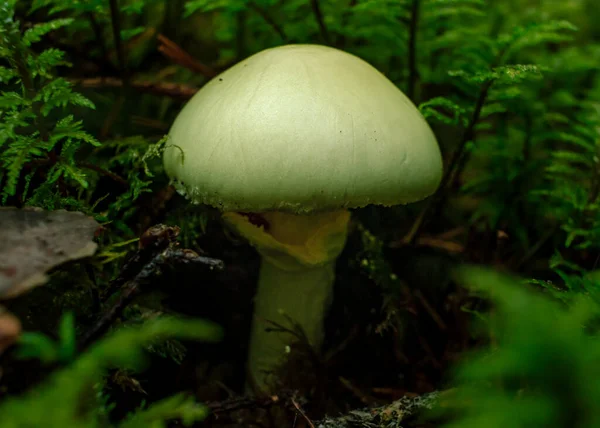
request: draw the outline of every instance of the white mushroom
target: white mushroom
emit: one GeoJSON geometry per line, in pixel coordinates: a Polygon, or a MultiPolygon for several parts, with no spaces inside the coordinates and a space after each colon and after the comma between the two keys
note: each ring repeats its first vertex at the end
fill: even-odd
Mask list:
{"type": "Polygon", "coordinates": [[[421,200],[435,191],[441,179],[442,163],[439,147],[429,126],[410,100],[388,79],[365,61],[337,49],[314,45],[288,45],[259,52],[217,76],[197,93],[181,111],[170,130],[170,145],[164,156],[165,169],[179,190],[195,202],[209,204],[222,210],[224,221],[256,247],[262,258],[250,347],[249,374],[258,387],[267,390],[271,381],[267,373],[278,365],[294,337],[285,333],[265,331],[268,319],[289,327],[286,315],[302,327],[309,342],[318,349],[323,339],[323,320],[331,300],[335,262],[345,243],[350,214],[346,209],[375,204],[390,206],[421,200]],[[267,226],[254,224],[244,213],[258,213],[267,226]]]}

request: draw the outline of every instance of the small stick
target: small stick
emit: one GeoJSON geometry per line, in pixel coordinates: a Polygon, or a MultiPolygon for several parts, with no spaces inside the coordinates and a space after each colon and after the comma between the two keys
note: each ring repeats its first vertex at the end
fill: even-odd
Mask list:
{"type": "Polygon", "coordinates": [[[176,63],[208,78],[212,78],[218,74],[215,70],[197,60],[175,43],[160,33],[157,38],[160,43],[158,50],[164,55],[176,63]]]}
{"type": "MultiPolygon", "coordinates": [[[[185,100],[190,99],[198,90],[198,88],[183,84],[168,82],[156,82],[135,80],[130,82],[130,86],[134,89],[141,91],[173,98],[179,98],[185,100]]],[[[122,79],[111,77],[97,77],[99,78],[76,79],[70,79],[71,82],[83,88],[119,88],[123,87],[124,83],[122,79]]]]}
{"type": "Polygon", "coordinates": [[[117,56],[125,88],[128,88],[129,76],[125,55],[125,52],[121,37],[121,27],[120,12],[118,0],[109,0],[110,6],[111,20],[113,36],[117,53],[117,56]]]}
{"type": "Polygon", "coordinates": [[[469,142],[474,140],[476,126],[478,122],[490,89],[495,81],[491,80],[482,85],[476,103],[473,113],[467,127],[463,133],[462,138],[449,163],[446,170],[443,175],[439,186],[436,192],[426,201],[425,205],[409,231],[403,239],[403,244],[414,245],[420,233],[425,220],[427,220],[430,214],[436,212],[442,206],[445,201],[447,186],[458,176],[457,169],[459,163],[465,154],[466,148],[469,142]]]}
{"type": "Polygon", "coordinates": [[[305,413],[301,408],[299,404],[292,398],[291,401],[297,411],[305,420],[309,426],[311,428],[315,428],[315,426],[305,413]]]}
{"type": "Polygon", "coordinates": [[[323,15],[320,6],[319,0],[311,0],[311,7],[315,18],[319,27],[320,34],[323,41],[327,44],[331,44],[329,33],[325,23],[323,15]]]}
{"type": "Polygon", "coordinates": [[[414,102],[418,104],[415,99],[415,91],[418,78],[417,59],[417,39],[420,5],[420,0],[413,0],[411,7],[411,14],[409,28],[408,57],[408,64],[409,74],[407,92],[407,96],[414,102]]]}
{"type": "Polygon", "coordinates": [[[180,228],[157,225],[145,232],[140,239],[140,247],[138,251],[124,266],[119,276],[109,285],[109,292],[121,288],[121,294],[115,303],[103,313],[92,327],[82,338],[80,342],[80,349],[83,349],[106,332],[115,319],[120,316],[124,309],[140,291],[141,285],[150,278],[161,272],[164,268],[173,264],[181,264],[200,263],[211,269],[223,269],[224,265],[222,261],[217,259],[201,256],[191,250],[177,248],[175,240],[180,228]],[[125,279],[137,271],[131,280],[125,279]]]}
{"type": "Polygon", "coordinates": [[[279,35],[283,42],[288,43],[290,42],[289,38],[288,38],[283,29],[268,13],[268,12],[252,1],[248,2],[248,6],[258,14],[275,32],[279,35]]]}
{"type": "MultiPolygon", "coordinates": [[[[87,162],[82,162],[80,161],[75,164],[82,168],[89,169],[106,176],[125,187],[129,186],[127,181],[118,175],[110,171],[104,169],[94,164],[87,162]]],[[[66,162],[66,159],[60,156],[56,156],[53,158],[50,157],[45,159],[35,159],[27,163],[26,162],[26,166],[32,167],[36,167],[46,165],[52,165],[58,162],[66,162]]]]}

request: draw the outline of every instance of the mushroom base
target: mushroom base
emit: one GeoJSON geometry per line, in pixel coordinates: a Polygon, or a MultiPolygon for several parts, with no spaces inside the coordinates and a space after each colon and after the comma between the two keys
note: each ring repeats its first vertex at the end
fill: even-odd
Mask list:
{"type": "Polygon", "coordinates": [[[323,325],[325,316],[331,301],[335,276],[335,262],[345,244],[350,213],[346,210],[312,215],[296,215],[278,212],[263,213],[258,216],[235,213],[224,213],[223,218],[236,232],[246,238],[261,254],[261,266],[257,291],[255,298],[254,315],[249,349],[248,366],[249,383],[258,391],[269,392],[276,381],[275,373],[285,362],[287,354],[298,344],[308,344],[318,351],[323,341],[323,325]]]}

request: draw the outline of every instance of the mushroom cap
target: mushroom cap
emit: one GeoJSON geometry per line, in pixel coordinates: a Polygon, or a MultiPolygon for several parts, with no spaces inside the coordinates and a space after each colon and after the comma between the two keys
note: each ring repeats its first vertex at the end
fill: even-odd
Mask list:
{"type": "Polygon", "coordinates": [[[435,136],[414,104],[387,78],[364,60],[343,51],[319,45],[287,45],[262,51],[242,61],[211,80],[186,104],[173,123],[164,157],[165,170],[179,191],[195,202],[208,204],[226,211],[261,212],[276,210],[297,213],[361,207],[369,204],[392,205],[409,203],[423,199],[435,191],[441,181],[442,159],[435,136]]]}

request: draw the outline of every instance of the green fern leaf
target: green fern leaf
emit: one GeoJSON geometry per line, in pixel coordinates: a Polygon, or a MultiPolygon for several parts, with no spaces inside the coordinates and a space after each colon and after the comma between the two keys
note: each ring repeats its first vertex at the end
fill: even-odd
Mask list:
{"type": "Polygon", "coordinates": [[[95,108],[94,104],[88,99],[82,95],[72,91],[72,85],[63,78],[57,78],[45,85],[35,97],[33,101],[43,101],[43,106],[41,110],[42,114],[46,116],[54,109],[58,107],[63,108],[68,105],[76,105],[93,109],[95,108]]]}
{"type": "Polygon", "coordinates": [[[0,95],[0,109],[15,109],[23,105],[29,104],[29,101],[25,99],[19,94],[15,92],[2,92],[0,95]]]}
{"type": "Polygon", "coordinates": [[[467,119],[465,109],[460,106],[450,99],[443,97],[436,97],[420,104],[419,109],[426,119],[434,119],[442,123],[455,125],[462,124],[464,127],[467,123],[467,119]]]}
{"type": "Polygon", "coordinates": [[[11,80],[15,79],[18,75],[18,74],[15,70],[0,66],[0,83],[5,84],[9,83],[11,80]]]}
{"type": "Polygon", "coordinates": [[[39,42],[42,38],[42,37],[48,33],[69,25],[73,22],[73,18],[60,18],[62,19],[57,19],[36,25],[29,29],[24,32],[22,37],[22,41],[25,46],[29,46],[34,43],[39,42]]]}

